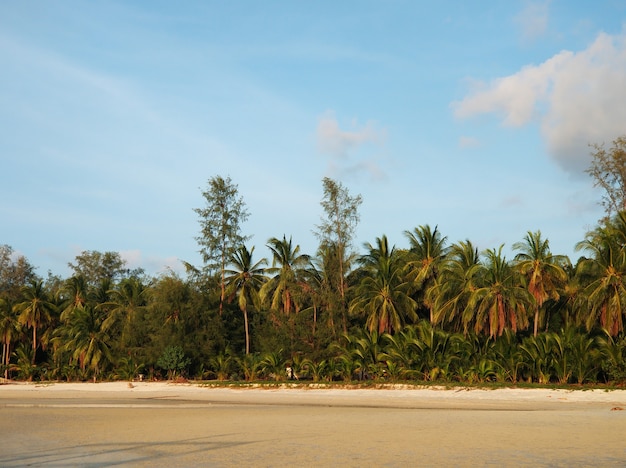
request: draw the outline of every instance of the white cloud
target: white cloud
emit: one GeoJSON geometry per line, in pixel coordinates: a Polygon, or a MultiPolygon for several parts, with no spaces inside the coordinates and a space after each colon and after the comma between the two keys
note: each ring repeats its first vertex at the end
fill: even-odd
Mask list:
{"type": "Polygon", "coordinates": [[[525,8],[515,17],[515,22],[519,25],[524,40],[534,40],[542,36],[546,33],[548,25],[548,10],[549,2],[543,2],[541,3],[533,2],[527,4],[525,8]]]}
{"type": "Polygon", "coordinates": [[[455,115],[460,118],[467,118],[479,114],[494,113],[501,117],[504,125],[518,127],[535,121],[539,124],[550,156],[565,170],[572,173],[579,173],[589,166],[589,143],[609,142],[626,132],[626,106],[622,105],[626,100],[626,35],[609,35],[601,33],[588,48],[580,52],[562,51],[540,65],[524,67],[515,74],[494,80],[477,88],[461,101],[453,104],[455,115]]]}
{"type": "Polygon", "coordinates": [[[351,130],[342,130],[333,113],[328,113],[319,119],[316,132],[318,149],[322,152],[330,156],[329,171],[335,173],[367,172],[375,179],[384,178],[384,172],[376,162],[375,151],[368,150],[368,145],[372,144],[380,146],[384,141],[386,136],[385,131],[376,129],[372,122],[368,122],[363,126],[359,126],[356,121],[352,121],[351,130]]]}

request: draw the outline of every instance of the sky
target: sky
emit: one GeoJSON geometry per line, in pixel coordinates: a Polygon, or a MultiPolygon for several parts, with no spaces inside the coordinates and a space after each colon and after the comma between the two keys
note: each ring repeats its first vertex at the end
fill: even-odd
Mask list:
{"type": "Polygon", "coordinates": [[[37,267],[37,274],[71,275],[68,263],[85,250],[119,252],[129,265],[155,275],[165,271],[184,272],[181,261],[202,265],[196,240],[200,227],[194,208],[204,207],[203,191],[213,176],[231,177],[251,214],[242,228],[258,258],[269,255],[267,239],[286,235],[308,255],[316,252],[315,226],[321,222],[322,179],[329,176],[363,198],[354,244],[358,252],[384,234],[398,248],[409,247],[405,232],[424,225],[438,228],[449,244],[468,239],[481,250],[501,247],[508,260],[514,258],[513,244],[522,241],[527,232],[540,230],[554,253],[579,258],[575,246],[603,215],[599,193],[586,171],[590,162],[591,144],[607,144],[626,133],[626,7],[623,0],[481,1],[360,0],[303,2],[279,1],[40,1],[0,2],[0,244],[7,244],[37,267]]]}

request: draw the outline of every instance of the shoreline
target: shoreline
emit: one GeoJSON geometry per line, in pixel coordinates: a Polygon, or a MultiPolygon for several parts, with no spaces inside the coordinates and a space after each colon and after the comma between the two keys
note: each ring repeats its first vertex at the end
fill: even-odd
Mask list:
{"type": "Polygon", "coordinates": [[[34,382],[16,382],[0,385],[0,406],[22,402],[37,401],[41,404],[54,399],[58,405],[68,400],[88,402],[92,400],[125,400],[127,404],[158,400],[170,404],[195,402],[199,404],[228,404],[304,406],[383,407],[392,408],[514,410],[594,409],[626,410],[626,390],[521,388],[511,387],[493,389],[489,388],[394,385],[383,385],[372,387],[317,386],[313,384],[286,384],[215,385],[191,382],[184,383],[168,382],[102,382],[96,383],[34,382]]]}

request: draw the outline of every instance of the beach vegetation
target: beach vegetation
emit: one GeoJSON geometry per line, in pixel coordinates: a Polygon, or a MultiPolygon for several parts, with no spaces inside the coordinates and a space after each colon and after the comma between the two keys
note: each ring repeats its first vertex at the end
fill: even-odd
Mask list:
{"type": "Polygon", "coordinates": [[[583,255],[575,262],[551,251],[548,239],[539,231],[527,231],[520,242],[513,244],[514,258],[508,259],[502,246],[480,250],[468,239],[449,244],[445,234],[425,223],[404,233],[407,246],[395,246],[385,234],[363,244],[360,254],[353,247],[361,197],[351,195],[342,184],[324,178],[321,222],[316,228],[320,244],[313,254],[305,253],[291,236],[272,237],[265,242],[265,257],[239,232],[248,212],[231,179],[214,178],[203,195],[208,206],[199,210],[204,267],[186,264],[186,275],[169,271],[151,278],[140,269],[130,270],[119,254],[85,250],[71,263],[72,275],[68,277],[39,278],[26,258],[15,255],[11,246],[0,246],[0,340],[3,346],[0,367],[4,379],[82,381],[191,378],[219,382],[326,384],[331,385],[548,385],[581,388],[588,385],[622,386],[626,384],[626,337],[623,329],[626,312],[626,212],[618,210],[589,230],[576,247],[583,255]]]}

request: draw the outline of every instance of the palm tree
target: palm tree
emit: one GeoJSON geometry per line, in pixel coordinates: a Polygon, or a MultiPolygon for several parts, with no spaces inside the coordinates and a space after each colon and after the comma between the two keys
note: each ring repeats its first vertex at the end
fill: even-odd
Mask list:
{"type": "Polygon", "coordinates": [[[239,307],[243,314],[244,318],[246,350],[246,355],[250,353],[250,343],[249,330],[248,311],[249,305],[259,305],[259,291],[266,280],[262,266],[267,264],[267,260],[264,258],[253,264],[252,258],[254,247],[249,250],[243,245],[232,255],[230,263],[234,268],[225,270],[227,291],[231,294],[237,295],[239,307]]]}
{"type": "Polygon", "coordinates": [[[28,328],[32,328],[33,334],[33,344],[32,363],[35,364],[36,352],[38,347],[37,338],[37,329],[51,321],[55,306],[48,296],[47,292],[44,287],[43,281],[39,280],[34,280],[20,289],[24,300],[14,306],[14,310],[19,313],[18,322],[28,328]]]}
{"type": "Polygon", "coordinates": [[[8,370],[11,353],[11,343],[17,338],[19,331],[19,324],[15,313],[8,299],[0,298],[0,339],[3,345],[2,352],[2,358],[0,361],[0,365],[4,367],[4,378],[8,379],[8,370]]]}
{"type": "Polygon", "coordinates": [[[60,295],[63,303],[60,317],[61,321],[66,321],[76,309],[82,309],[86,305],[88,298],[88,284],[86,278],[82,275],[76,275],[66,280],[60,292],[60,295]]]}
{"type": "Polygon", "coordinates": [[[403,279],[403,265],[395,248],[389,249],[387,238],[383,234],[383,238],[377,238],[377,246],[373,247],[370,243],[365,245],[369,252],[360,259],[365,271],[365,275],[356,289],[356,297],[350,302],[349,311],[355,315],[366,315],[366,328],[371,332],[376,330],[380,333],[392,333],[402,328],[408,319],[415,320],[417,303],[410,295],[410,284],[403,279]]]}
{"type": "Polygon", "coordinates": [[[623,234],[626,230],[626,213],[621,212],[617,217],[614,223],[597,229],[587,235],[585,240],[577,244],[577,250],[586,250],[592,253],[592,258],[584,259],[577,264],[577,275],[587,282],[583,292],[587,298],[587,309],[589,313],[586,322],[589,331],[597,322],[613,336],[617,336],[623,329],[623,316],[626,312],[624,308],[626,304],[626,248],[623,241],[623,234]]]}
{"type": "Polygon", "coordinates": [[[467,326],[463,327],[462,314],[465,309],[475,287],[472,281],[472,276],[480,262],[478,250],[470,241],[466,240],[452,245],[441,267],[441,271],[434,284],[428,291],[429,300],[433,307],[433,316],[434,324],[443,323],[451,323],[454,331],[459,331],[462,327],[464,334],[468,332],[467,326]]]}
{"type": "Polygon", "coordinates": [[[262,357],[259,364],[259,368],[266,377],[270,377],[277,381],[281,381],[286,379],[286,363],[282,355],[282,349],[276,352],[267,352],[262,357]]]}
{"type": "Polygon", "coordinates": [[[529,336],[525,338],[519,348],[521,358],[525,365],[531,379],[535,379],[538,383],[542,384],[549,383],[551,376],[555,373],[554,364],[555,353],[553,345],[554,339],[552,333],[543,333],[536,336],[529,336]]]}
{"type": "Polygon", "coordinates": [[[389,357],[384,351],[384,346],[387,339],[387,333],[380,333],[376,330],[366,331],[359,329],[357,333],[353,335],[344,334],[343,338],[346,342],[343,347],[339,348],[340,354],[340,358],[343,362],[344,366],[352,372],[358,373],[360,379],[369,378],[378,378],[382,376],[386,366],[386,361],[389,357]]]}
{"type": "MultiPolygon", "coordinates": [[[[445,258],[448,249],[445,246],[447,238],[442,236],[436,227],[432,231],[429,225],[416,227],[413,231],[404,231],[405,235],[408,239],[410,244],[409,253],[409,258],[407,266],[409,270],[408,276],[410,280],[414,282],[418,289],[425,293],[433,285],[437,278],[441,265],[445,258]]],[[[424,300],[424,305],[429,309],[430,322],[434,324],[433,309],[433,305],[426,294],[424,300]]]]}
{"type": "Polygon", "coordinates": [[[416,345],[419,350],[419,367],[426,380],[436,380],[442,378],[448,378],[450,373],[450,369],[454,361],[458,359],[459,351],[459,344],[464,340],[461,334],[452,334],[432,326],[429,321],[421,320],[415,327],[416,345]]]}
{"type": "Polygon", "coordinates": [[[261,368],[261,358],[259,354],[248,354],[242,357],[236,358],[236,361],[241,371],[244,375],[245,381],[252,381],[257,380],[259,372],[261,368]]]}
{"type": "Polygon", "coordinates": [[[148,290],[137,277],[131,277],[123,280],[113,289],[108,292],[110,296],[109,301],[98,305],[99,308],[107,311],[108,315],[104,320],[102,325],[104,330],[108,332],[115,324],[122,323],[121,346],[127,346],[126,341],[130,332],[131,326],[136,315],[145,309],[148,290]]]}
{"type": "Polygon", "coordinates": [[[543,309],[544,304],[548,299],[559,300],[559,289],[563,287],[568,279],[563,266],[569,263],[566,257],[559,255],[552,255],[549,248],[549,241],[542,239],[540,230],[534,233],[529,231],[522,242],[514,244],[513,248],[520,251],[515,257],[516,267],[526,280],[528,290],[535,300],[534,309],[534,325],[533,334],[537,337],[540,313],[543,309]]]}
{"type": "Polygon", "coordinates": [[[532,298],[526,289],[521,286],[515,270],[508,263],[502,253],[502,245],[498,250],[490,249],[485,252],[486,262],[476,265],[470,274],[472,291],[463,314],[463,320],[465,324],[473,323],[476,332],[487,331],[491,337],[502,335],[503,331],[508,327],[514,331],[527,328],[528,324],[527,308],[531,305],[532,298]]]}
{"type": "Polygon", "coordinates": [[[102,313],[95,307],[89,305],[83,308],[76,309],[73,314],[71,322],[67,323],[65,335],[67,339],[63,346],[64,349],[71,352],[74,359],[78,362],[80,367],[83,371],[88,367],[93,373],[94,382],[105,364],[111,360],[111,356],[109,342],[110,338],[104,326],[104,318],[102,313]]]}
{"type": "Polygon", "coordinates": [[[270,238],[267,245],[272,254],[272,267],[265,270],[268,273],[273,275],[262,287],[260,291],[261,297],[264,301],[271,297],[270,306],[271,310],[276,311],[282,310],[285,315],[289,316],[293,310],[298,311],[298,305],[295,299],[298,295],[298,287],[300,270],[308,266],[310,258],[308,255],[301,254],[299,245],[293,246],[291,237],[288,242],[284,235],[282,240],[275,238],[270,238]]]}

